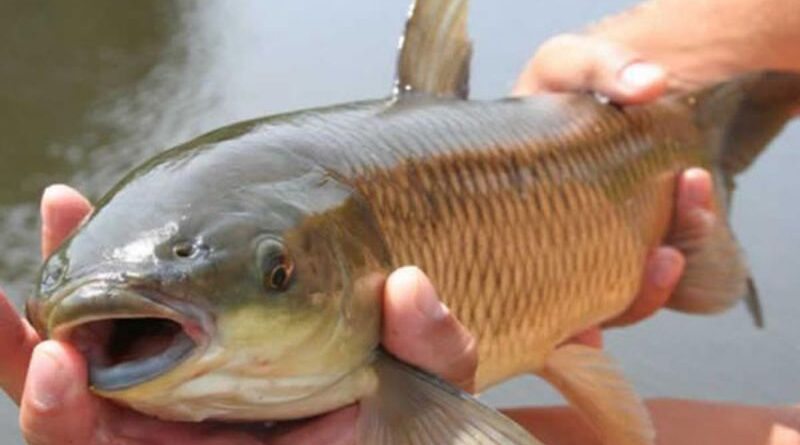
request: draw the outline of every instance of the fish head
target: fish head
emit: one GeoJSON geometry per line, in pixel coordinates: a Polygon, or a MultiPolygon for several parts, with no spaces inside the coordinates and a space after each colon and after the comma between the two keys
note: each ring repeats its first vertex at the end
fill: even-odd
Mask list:
{"type": "Polygon", "coordinates": [[[278,150],[271,156],[271,166],[225,165],[231,153],[218,158],[213,151],[202,156],[173,156],[143,166],[103,199],[91,217],[44,264],[37,294],[26,306],[31,322],[43,336],[72,343],[87,359],[90,385],[96,392],[148,413],[172,419],[293,417],[315,413],[304,403],[369,361],[379,341],[380,299],[389,259],[365,204],[351,188],[322,169],[278,150]]]}

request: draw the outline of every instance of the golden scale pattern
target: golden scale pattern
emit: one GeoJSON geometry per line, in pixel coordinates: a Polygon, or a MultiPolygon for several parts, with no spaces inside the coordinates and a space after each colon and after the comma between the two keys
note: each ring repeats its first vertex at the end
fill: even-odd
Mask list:
{"type": "MultiPolygon", "coordinates": [[[[647,252],[662,239],[672,212],[676,173],[696,157],[689,148],[663,136],[670,130],[657,131],[658,115],[641,112],[626,118],[617,113],[598,117],[588,112],[563,128],[554,128],[538,140],[493,141],[480,148],[474,146],[407,158],[392,168],[367,168],[357,184],[372,206],[396,265],[416,264],[428,273],[444,300],[479,339],[479,389],[516,374],[538,369],[549,350],[581,330],[618,314],[629,304],[638,289],[647,252]]],[[[684,127],[684,134],[690,136],[693,130],[684,127]]]]}

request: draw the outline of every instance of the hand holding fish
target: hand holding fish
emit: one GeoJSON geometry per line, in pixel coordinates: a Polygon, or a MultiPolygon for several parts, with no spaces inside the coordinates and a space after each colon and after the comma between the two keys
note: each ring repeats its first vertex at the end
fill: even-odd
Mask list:
{"type": "MultiPolygon", "coordinates": [[[[0,374],[4,390],[22,406],[21,422],[28,442],[39,445],[61,443],[68,438],[86,444],[101,443],[109,437],[167,441],[171,443],[293,443],[299,440],[325,440],[329,443],[347,443],[351,440],[356,410],[350,407],[310,421],[305,425],[285,430],[279,433],[214,425],[183,424],[158,421],[112,404],[90,393],[85,384],[86,366],[82,357],[68,345],[53,341],[41,342],[33,329],[18,316],[6,299],[2,297],[0,310],[3,332],[0,348],[4,359],[0,374]]],[[[402,268],[389,277],[385,297],[383,342],[388,349],[402,359],[420,366],[468,390],[472,389],[477,360],[474,340],[439,301],[429,281],[416,268],[402,268]]],[[[42,200],[42,249],[45,256],[58,246],[92,209],[87,200],[69,187],[55,186],[48,189],[42,200]]],[[[630,323],[655,311],[674,285],[680,271],[681,257],[668,248],[660,253],[656,252],[648,267],[649,273],[640,298],[626,314],[617,319],[616,323],[630,323]],[[658,276],[674,277],[667,280],[658,276]]],[[[679,204],[684,212],[709,196],[710,190],[701,188],[697,190],[681,188],[679,204]]],[[[596,345],[598,336],[586,335],[575,340],[596,345]]],[[[695,183],[709,186],[701,171],[695,183]]],[[[537,424],[527,412],[529,425],[537,424]]]]}
{"type": "MultiPolygon", "coordinates": [[[[535,373],[552,384],[579,410],[605,444],[655,444],[650,415],[613,361],[597,348],[569,343],[574,334],[585,343],[598,344],[595,325],[625,323],[653,313],[673,293],[685,258],[686,268],[670,304],[686,312],[715,313],[746,297],[756,323],[761,321],[755,290],[734,235],[724,220],[734,175],[745,169],[787,120],[800,94],[800,78],[791,73],[755,72],[641,106],[615,107],[584,94],[540,95],[522,101],[468,101],[470,45],[466,30],[467,2],[416,1],[403,36],[393,97],[239,123],[172,149],[137,168],[102,199],[91,218],[46,260],[36,293],[27,302],[28,319],[46,341],[42,343],[3,300],[2,315],[15,343],[0,346],[17,360],[0,371],[5,390],[21,402],[21,425],[31,443],[307,443],[489,443],[540,444],[517,424],[432,373],[468,390],[485,388],[520,373],[535,373]],[[235,427],[210,420],[300,419],[322,416],[266,430],[261,424],[235,427]],[[477,342],[439,301],[431,285],[417,269],[396,267],[416,263],[431,273],[444,300],[477,337],[477,342]],[[714,170],[716,196],[711,197],[709,174],[693,169],[676,183],[676,174],[695,164],[714,170]],[[645,263],[646,254],[662,242],[674,242],[678,249],[661,248],[645,263]],[[208,421],[197,426],[156,420],[208,421]]],[[[593,89],[623,103],[645,102],[667,88],[665,72],[638,59],[674,66],[640,52],[617,51],[610,36],[592,49],[570,53],[562,85],[545,75],[528,89],[593,89]],[[610,50],[599,64],[583,56],[610,50]]],[[[91,210],[87,202],[71,189],[49,188],[43,207],[46,254],[91,210]]],[[[706,77],[668,76],[683,82],[718,80],[714,71],[706,77]]],[[[568,433],[551,439],[542,426],[549,443],[563,443],[568,433]]]]}
{"type": "MultiPolygon", "coordinates": [[[[31,327],[19,317],[6,298],[0,295],[0,352],[4,359],[0,368],[0,382],[3,388],[21,407],[21,425],[28,442],[37,445],[70,443],[99,444],[122,438],[140,443],[199,444],[217,444],[350,443],[356,414],[356,408],[348,408],[308,421],[305,425],[267,432],[263,429],[163,422],[114,405],[91,393],[85,383],[87,370],[83,357],[67,344],[54,341],[41,342],[31,327]]],[[[385,299],[385,320],[383,340],[386,347],[398,356],[441,376],[467,390],[471,388],[477,361],[475,341],[439,301],[427,278],[414,268],[403,268],[388,277],[385,299]]],[[[45,256],[58,246],[91,210],[89,202],[74,190],[64,186],[54,186],[47,189],[42,201],[42,249],[45,256]]]]}
{"type": "Polygon", "coordinates": [[[791,0],[774,0],[767,3],[756,0],[745,0],[693,2],[682,0],[657,0],[642,3],[635,7],[605,18],[590,26],[582,33],[571,33],[554,36],[541,45],[519,77],[514,93],[518,95],[532,94],[538,91],[594,91],[622,104],[642,103],[655,99],[667,91],[686,91],[703,87],[745,72],[767,69],[774,70],[800,71],[800,58],[796,56],[800,46],[800,17],[797,13],[796,3],[791,0]],[[688,16],[704,22],[700,26],[688,16]]]}
{"type": "MultiPolygon", "coordinates": [[[[695,2],[664,0],[650,2],[601,21],[581,34],[564,34],[549,39],[529,62],[513,90],[518,96],[544,91],[594,91],[618,103],[629,104],[643,103],[657,98],[668,90],[686,90],[713,83],[727,77],[756,69],[800,70],[800,19],[794,2],[781,0],[766,2],[746,0],[695,2]],[[686,17],[693,17],[703,21],[702,27],[686,17]]],[[[798,443],[798,406],[774,407],[749,406],[737,404],[678,400],[650,400],[645,403],[658,426],[659,443],[699,444],[712,443],[744,444],[759,443],[781,445],[798,443]]],[[[539,409],[521,409],[506,413],[533,431],[547,443],[594,443],[593,434],[587,429],[576,428],[579,422],[574,411],[561,407],[539,409]]],[[[708,173],[698,169],[689,169],[680,177],[675,226],[702,228],[713,225],[713,213],[707,210],[710,184],[708,173]],[[686,211],[691,202],[700,205],[693,210],[686,211]]],[[[638,306],[649,307],[644,289],[627,314],[638,313],[638,306]]],[[[662,246],[654,255],[671,255],[662,246]]],[[[651,259],[648,271],[655,264],[651,259]]]]}
{"type": "Polygon", "coordinates": [[[659,65],[649,62],[644,62],[639,54],[630,48],[594,36],[575,34],[563,34],[550,39],[541,46],[521,74],[514,89],[515,95],[526,95],[544,91],[566,92],[571,91],[593,91],[605,96],[618,103],[631,104],[647,102],[655,99],[664,93],[667,87],[667,72],[659,65]]]}
{"type": "MultiPolygon", "coordinates": [[[[666,244],[653,250],[649,256],[639,292],[632,304],[624,313],[604,324],[605,328],[630,325],[650,316],[667,304],[680,279],[685,264],[685,260],[681,251],[671,245],[674,234],[691,233],[701,238],[713,225],[716,217],[711,209],[712,179],[708,172],[699,168],[691,168],[682,173],[677,185],[678,188],[674,222],[666,244]]],[[[591,346],[602,347],[601,330],[597,327],[578,335],[575,339],[591,346]]]]}
{"type": "MultiPolygon", "coordinates": [[[[513,93],[520,96],[544,92],[592,91],[607,97],[617,103],[628,105],[648,102],[656,99],[667,91],[668,83],[668,72],[660,65],[644,60],[640,54],[630,47],[592,35],[564,34],[552,38],[539,48],[519,77],[513,93]]],[[[666,304],[682,273],[685,261],[681,252],[668,243],[651,252],[639,294],[629,309],[621,316],[605,324],[606,327],[630,324],[647,317],[666,304]]],[[[699,168],[691,168],[681,174],[678,182],[679,196],[676,206],[676,218],[672,233],[694,233],[699,236],[712,227],[716,217],[711,209],[712,195],[712,180],[708,172],[699,168]]],[[[577,336],[588,344],[598,347],[602,342],[599,329],[593,329],[577,336]]]]}
{"type": "MultiPolygon", "coordinates": [[[[190,425],[158,421],[119,407],[95,396],[85,388],[86,366],[81,356],[68,345],[50,341],[35,345],[39,340],[28,325],[21,322],[7,304],[2,314],[17,337],[26,339],[8,346],[9,352],[3,356],[18,358],[7,362],[8,369],[1,370],[4,389],[22,404],[22,425],[30,442],[36,444],[62,443],[66,437],[82,443],[102,443],[103,435],[117,437],[123,436],[148,441],[156,438],[173,443],[293,443],[299,441],[324,440],[329,443],[347,443],[351,440],[356,410],[347,408],[314,420],[308,424],[280,433],[228,428],[216,424],[190,425]],[[32,363],[25,383],[25,370],[34,346],[32,363]],[[23,398],[23,381],[26,386],[23,398]]],[[[429,282],[414,269],[403,268],[390,277],[386,292],[383,340],[386,347],[397,356],[443,377],[467,390],[471,389],[476,366],[475,343],[462,326],[439,303],[429,282]],[[422,316],[417,307],[428,308],[430,317],[422,316]]],[[[677,282],[683,263],[681,255],[671,247],[662,247],[654,252],[648,264],[640,295],[628,311],[608,324],[627,324],[647,316],[663,305],[677,282]]],[[[72,189],[53,186],[43,200],[43,254],[50,254],[91,209],[89,203],[72,189]]],[[[704,172],[696,170],[686,174],[679,187],[677,224],[693,224],[697,219],[681,217],[703,210],[710,201],[710,180],[704,172]]],[[[575,341],[599,346],[599,330],[594,329],[578,336],[575,341]]],[[[528,411],[527,426],[535,425],[528,411]]],[[[546,434],[547,428],[537,426],[537,432],[546,434]]]]}

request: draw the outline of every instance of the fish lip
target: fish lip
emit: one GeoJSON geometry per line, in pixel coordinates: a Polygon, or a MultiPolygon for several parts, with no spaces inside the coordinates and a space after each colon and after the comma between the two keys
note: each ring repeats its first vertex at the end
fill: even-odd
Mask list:
{"type": "Polygon", "coordinates": [[[86,354],[90,384],[96,391],[109,392],[124,390],[149,381],[164,374],[190,359],[201,354],[211,343],[213,324],[209,315],[191,303],[174,298],[159,291],[100,280],[84,282],[62,297],[47,318],[50,338],[75,344],[73,336],[80,328],[95,322],[113,322],[122,320],[153,319],[174,323],[180,327],[166,348],[157,354],[112,365],[99,364],[86,354]]]}

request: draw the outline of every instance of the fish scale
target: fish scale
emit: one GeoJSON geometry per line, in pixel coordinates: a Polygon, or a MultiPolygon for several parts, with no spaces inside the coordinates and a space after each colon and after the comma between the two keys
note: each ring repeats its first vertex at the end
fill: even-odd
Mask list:
{"type": "MultiPolygon", "coordinates": [[[[413,128],[415,147],[405,146],[409,139],[390,142],[379,166],[360,165],[358,160],[349,160],[353,183],[370,204],[396,265],[416,264],[428,272],[441,295],[470,330],[478,335],[480,356],[478,387],[486,387],[523,369],[536,369],[549,351],[570,336],[623,310],[631,302],[640,281],[646,252],[660,241],[672,214],[675,174],[696,159],[700,144],[689,130],[680,150],[671,149],[657,135],[674,132],[669,120],[675,112],[667,108],[654,117],[648,112],[621,114],[616,108],[598,103],[588,97],[570,104],[571,116],[559,116],[558,104],[553,102],[554,126],[524,125],[525,105],[514,107],[521,125],[498,138],[496,125],[503,121],[512,103],[493,105],[449,107],[443,124],[438,106],[380,116],[374,122],[385,140],[391,140],[393,119],[413,128]],[[436,115],[439,126],[429,126],[430,116],[436,115]]],[[[527,108],[540,112],[543,105],[538,103],[527,108]]]]}

